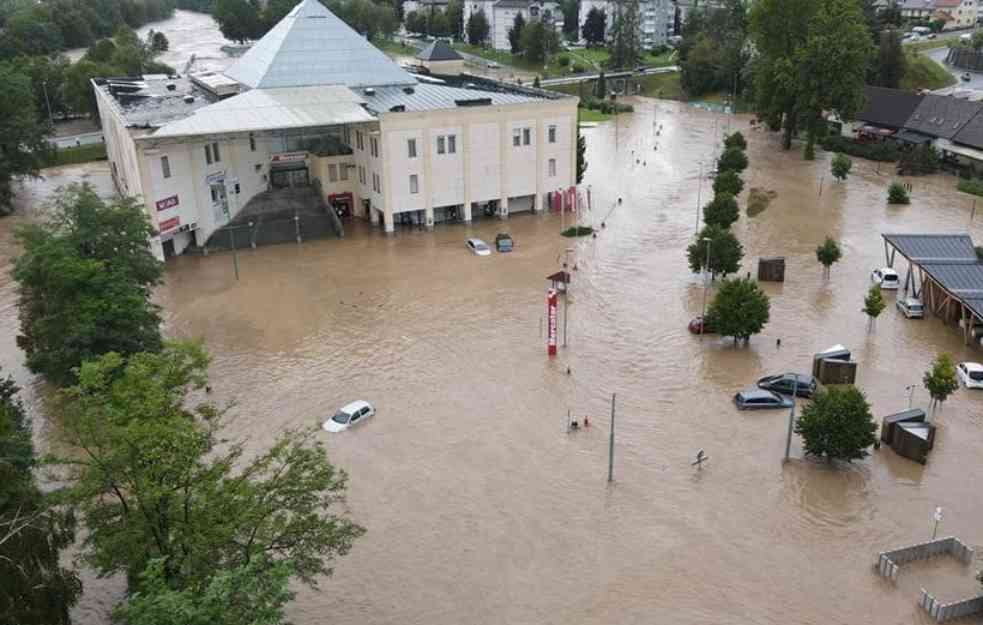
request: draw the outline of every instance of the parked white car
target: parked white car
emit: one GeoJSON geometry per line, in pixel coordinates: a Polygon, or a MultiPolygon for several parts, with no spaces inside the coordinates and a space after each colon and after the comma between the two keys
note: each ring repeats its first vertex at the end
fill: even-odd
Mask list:
{"type": "Polygon", "coordinates": [[[475,238],[471,238],[466,240],[466,245],[473,254],[480,256],[487,256],[491,255],[491,250],[487,244],[483,240],[475,238]]]}
{"type": "Polygon", "coordinates": [[[343,431],[355,426],[367,420],[375,414],[375,408],[369,403],[360,399],[344,406],[332,417],[323,423],[323,430],[334,433],[343,431]]]}
{"type": "Polygon", "coordinates": [[[924,310],[922,302],[918,298],[910,297],[897,299],[896,305],[897,309],[909,319],[923,318],[924,314],[924,310]]]}
{"type": "Polygon", "coordinates": [[[871,273],[871,278],[872,282],[879,285],[881,289],[895,290],[899,288],[900,281],[897,272],[890,268],[882,268],[876,269],[871,273]]]}
{"type": "Polygon", "coordinates": [[[966,388],[970,388],[983,389],[983,364],[972,362],[962,362],[957,367],[957,373],[966,388]]]}

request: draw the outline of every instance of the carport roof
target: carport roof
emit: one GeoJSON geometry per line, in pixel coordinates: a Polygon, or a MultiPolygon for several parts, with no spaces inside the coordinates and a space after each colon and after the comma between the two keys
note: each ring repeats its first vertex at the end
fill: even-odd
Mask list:
{"type": "Polygon", "coordinates": [[[964,300],[983,300],[983,262],[977,261],[972,263],[932,262],[920,264],[922,270],[928,274],[941,286],[947,291],[964,300]]]}
{"type": "Polygon", "coordinates": [[[964,264],[977,262],[977,257],[971,237],[967,234],[882,234],[885,241],[897,250],[910,261],[918,263],[954,263],[964,264]]]}

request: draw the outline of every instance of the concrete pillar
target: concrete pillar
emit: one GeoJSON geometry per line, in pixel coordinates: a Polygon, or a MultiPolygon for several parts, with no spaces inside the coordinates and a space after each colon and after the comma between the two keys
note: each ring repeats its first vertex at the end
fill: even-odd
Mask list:
{"type": "Polygon", "coordinates": [[[434,227],[434,210],[430,202],[428,202],[424,212],[425,218],[425,226],[428,231],[432,231],[434,227]]]}
{"type": "Polygon", "coordinates": [[[384,227],[384,232],[388,235],[394,234],[394,218],[393,214],[391,210],[387,210],[383,213],[384,227]]]}
{"type": "Polygon", "coordinates": [[[470,121],[466,120],[462,125],[462,131],[461,144],[463,160],[463,171],[464,189],[463,210],[462,217],[465,223],[470,223],[472,218],[471,211],[472,200],[471,197],[472,188],[471,179],[471,151],[473,147],[471,144],[470,121]]]}
{"type": "Polygon", "coordinates": [[[370,223],[374,226],[378,225],[380,221],[380,212],[375,209],[375,208],[370,206],[367,210],[369,214],[370,223]]]}
{"type": "Polygon", "coordinates": [[[500,130],[500,168],[499,207],[498,214],[500,218],[507,218],[508,212],[509,157],[512,149],[512,127],[511,120],[509,119],[501,123],[500,130]]]}
{"type": "Polygon", "coordinates": [[[472,223],[472,205],[470,201],[468,201],[463,204],[462,209],[462,218],[465,223],[472,223]]]}
{"type": "Polygon", "coordinates": [[[541,116],[537,116],[535,120],[536,126],[534,130],[534,135],[536,139],[536,179],[533,211],[538,214],[542,208],[541,199],[544,192],[543,178],[544,176],[544,162],[545,144],[546,140],[544,124],[541,116]]]}

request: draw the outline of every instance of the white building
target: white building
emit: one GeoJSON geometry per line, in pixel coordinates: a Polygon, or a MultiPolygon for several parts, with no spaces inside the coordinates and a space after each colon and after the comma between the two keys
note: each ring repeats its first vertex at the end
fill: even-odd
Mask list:
{"type": "Polygon", "coordinates": [[[204,245],[211,235],[227,224],[260,193],[267,197],[285,187],[308,185],[314,177],[320,181],[324,200],[346,205],[356,217],[367,218],[391,234],[399,223],[432,224],[454,219],[466,221],[490,211],[505,216],[512,212],[542,209],[546,193],[575,185],[577,98],[533,89],[509,86],[472,77],[414,77],[381,53],[315,0],[305,0],[222,75],[164,76],[93,80],[113,175],[120,193],[140,197],[160,234],[151,243],[158,256],[179,254],[190,244],[204,245]]]}
{"type": "Polygon", "coordinates": [[[562,34],[563,20],[563,15],[558,2],[554,0],[464,0],[464,22],[467,23],[472,13],[483,11],[490,25],[489,42],[492,47],[498,50],[507,51],[511,49],[508,37],[508,33],[513,26],[516,15],[521,13],[527,23],[541,20],[550,25],[558,34],[562,34]]]}
{"type": "MultiPolygon", "coordinates": [[[[651,49],[668,44],[668,38],[674,34],[674,26],[676,6],[674,0],[639,0],[639,33],[641,45],[646,49],[651,49]]],[[[584,24],[591,9],[596,8],[605,13],[606,38],[610,34],[618,8],[617,0],[581,0],[580,4],[578,24],[578,32],[583,40],[582,34],[584,24]]]]}

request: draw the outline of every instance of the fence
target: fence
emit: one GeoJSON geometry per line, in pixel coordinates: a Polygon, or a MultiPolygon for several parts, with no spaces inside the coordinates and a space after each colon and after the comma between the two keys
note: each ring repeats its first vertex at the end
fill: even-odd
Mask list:
{"type": "Polygon", "coordinates": [[[927,559],[939,555],[948,554],[965,564],[969,564],[974,556],[974,551],[955,537],[947,537],[902,548],[879,554],[875,567],[879,575],[896,582],[900,565],[915,561],[927,559]]]}
{"type": "Polygon", "coordinates": [[[983,53],[972,48],[956,47],[950,47],[945,60],[957,68],[975,70],[983,70],[983,53]]]}
{"type": "Polygon", "coordinates": [[[974,597],[946,604],[940,602],[922,587],[919,605],[929,613],[937,623],[942,623],[950,620],[983,612],[983,594],[974,597]]]}
{"type": "Polygon", "coordinates": [[[284,243],[300,243],[306,240],[330,238],[336,237],[338,231],[336,225],[338,218],[332,211],[322,215],[300,214],[270,218],[259,215],[245,224],[224,227],[215,232],[209,239],[206,248],[210,252],[284,243]]]}

